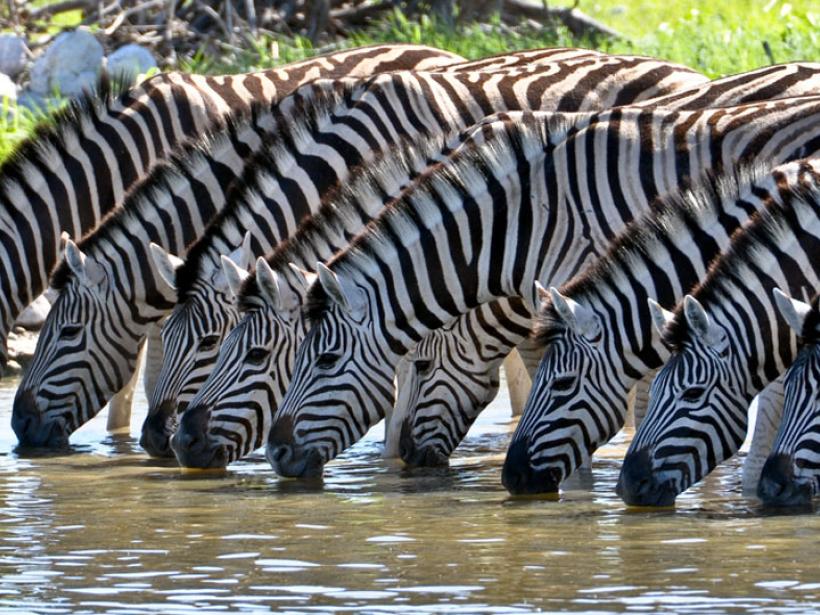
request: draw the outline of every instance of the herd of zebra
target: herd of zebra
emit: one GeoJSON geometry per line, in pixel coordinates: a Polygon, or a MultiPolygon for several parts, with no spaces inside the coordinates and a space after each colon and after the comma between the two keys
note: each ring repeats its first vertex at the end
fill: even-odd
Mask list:
{"type": "Polygon", "coordinates": [[[534,383],[502,468],[502,482],[512,494],[552,492],[622,427],[632,398],[637,430],[623,464],[617,491],[628,505],[665,505],[739,449],[747,430],[747,408],[758,395],[758,421],[742,482],[774,505],[806,502],[820,487],[820,201],[820,64],[792,62],[712,81],[691,69],[651,58],[609,55],[585,49],[539,49],[470,61],[434,48],[396,44],[343,51],[263,72],[215,78],[167,72],[121,92],[102,80],[97,91],[70,105],[0,167],[0,334],[4,340],[18,313],[50,285],[58,294],[13,402],[12,426],[22,446],[58,447],[109,403],[109,428],[126,426],[141,353],[149,404],[140,444],[152,456],[175,456],[184,467],[223,467],[265,445],[267,459],[280,476],[317,477],[329,462],[387,416],[385,453],[413,465],[444,465],[477,416],[497,394],[501,362],[516,348],[534,383]]]}

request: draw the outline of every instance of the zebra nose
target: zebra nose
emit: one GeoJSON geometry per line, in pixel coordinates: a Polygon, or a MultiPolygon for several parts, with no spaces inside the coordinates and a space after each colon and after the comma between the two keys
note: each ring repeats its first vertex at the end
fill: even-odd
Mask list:
{"type": "Polygon", "coordinates": [[[209,429],[211,414],[210,409],[204,406],[194,406],[186,409],[181,417],[179,427],[171,440],[171,447],[179,462],[183,467],[194,468],[214,468],[227,466],[227,452],[224,445],[213,443],[209,437],[209,429]]]}
{"type": "Polygon", "coordinates": [[[513,495],[557,493],[561,479],[560,472],[556,467],[538,471],[533,469],[529,455],[529,439],[521,439],[515,441],[511,444],[506,457],[502,471],[502,484],[513,495]]]}
{"type": "Polygon", "coordinates": [[[616,487],[616,492],[628,506],[670,506],[674,504],[675,495],[676,494],[657,482],[653,469],[652,457],[649,449],[645,448],[626,455],[616,487]]]}
{"type": "Polygon", "coordinates": [[[18,438],[20,445],[36,447],[61,448],[68,445],[68,435],[65,430],[64,425],[61,421],[50,421],[46,420],[34,394],[30,389],[20,389],[16,394],[12,411],[12,428],[18,438]]]}
{"type": "Polygon", "coordinates": [[[416,442],[412,432],[413,426],[411,419],[407,417],[402,424],[399,442],[399,451],[401,459],[409,466],[422,467],[440,467],[449,465],[449,460],[447,455],[433,445],[416,446],[416,442]]]}
{"type": "Polygon", "coordinates": [[[804,481],[799,481],[794,472],[795,465],[794,460],[790,455],[782,454],[770,455],[763,467],[757,489],[758,496],[767,506],[803,506],[809,503],[812,495],[809,483],[804,481]]]}
{"type": "Polygon", "coordinates": [[[173,433],[177,415],[176,405],[173,401],[165,400],[154,411],[150,411],[143,424],[140,443],[143,449],[151,456],[165,458],[173,457],[174,453],[170,445],[170,440],[173,433]]]}

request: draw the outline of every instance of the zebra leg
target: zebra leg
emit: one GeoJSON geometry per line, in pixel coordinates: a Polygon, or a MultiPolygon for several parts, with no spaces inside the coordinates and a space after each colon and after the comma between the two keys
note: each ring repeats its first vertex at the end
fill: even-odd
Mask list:
{"type": "Polygon", "coordinates": [[[757,397],[757,411],[754,431],[750,447],[743,464],[742,477],[742,488],[744,495],[755,494],[763,466],[770,453],[781,421],[784,397],[784,376],[782,375],[767,386],[757,397]]]}
{"type": "Polygon", "coordinates": [[[532,378],[538,364],[538,355],[532,352],[527,344],[529,340],[525,340],[522,344],[512,350],[504,360],[503,365],[512,411],[512,416],[520,416],[526,404],[532,384],[532,378]]]}
{"type": "Polygon", "coordinates": [[[636,383],[630,391],[627,398],[627,417],[631,415],[633,428],[638,429],[644,418],[648,409],[649,403],[649,396],[651,384],[658,370],[656,369],[647,373],[641,380],[636,383]]]}
{"type": "Polygon", "coordinates": [[[145,345],[143,344],[138,355],[136,368],[130,379],[125,385],[109,402],[108,406],[107,425],[106,427],[109,432],[119,431],[130,429],[130,424],[133,396],[140,370],[140,366],[145,350],[145,345]]]}
{"type": "Polygon", "coordinates": [[[157,380],[162,366],[164,356],[161,335],[161,323],[152,324],[144,343],[148,346],[144,350],[143,354],[145,359],[143,366],[144,370],[143,383],[146,399],[150,400],[156,385],[157,380]]]}
{"type": "Polygon", "coordinates": [[[412,368],[411,363],[406,357],[399,361],[396,371],[395,384],[397,395],[394,406],[385,418],[385,426],[384,443],[382,457],[386,459],[396,459],[400,457],[399,441],[401,433],[402,423],[408,414],[408,410],[416,397],[413,393],[409,380],[412,368]]]}

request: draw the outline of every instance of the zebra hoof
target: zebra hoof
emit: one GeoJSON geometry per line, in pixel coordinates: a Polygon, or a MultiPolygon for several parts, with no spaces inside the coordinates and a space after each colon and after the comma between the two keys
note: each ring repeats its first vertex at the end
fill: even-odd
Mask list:
{"type": "Polygon", "coordinates": [[[68,447],[69,434],[66,430],[63,419],[56,419],[48,420],[44,418],[43,413],[38,405],[35,394],[30,389],[21,389],[15,396],[12,413],[12,427],[18,439],[20,445],[26,447],[40,447],[56,449],[68,447]]]}
{"type": "Polygon", "coordinates": [[[615,491],[627,505],[639,507],[668,507],[674,505],[677,494],[671,481],[659,481],[653,469],[651,454],[647,448],[626,455],[615,491]]]}
{"type": "Polygon", "coordinates": [[[802,480],[794,474],[794,459],[788,455],[780,454],[769,457],[764,465],[758,485],[757,490],[758,497],[762,500],[765,505],[775,507],[797,507],[809,505],[812,497],[811,483],[806,480],[802,480]]]}
{"type": "Polygon", "coordinates": [[[524,439],[512,443],[507,454],[502,471],[502,483],[511,495],[553,494],[558,492],[561,479],[560,470],[554,467],[541,470],[534,470],[530,462],[528,447],[528,440],[524,439]]]}

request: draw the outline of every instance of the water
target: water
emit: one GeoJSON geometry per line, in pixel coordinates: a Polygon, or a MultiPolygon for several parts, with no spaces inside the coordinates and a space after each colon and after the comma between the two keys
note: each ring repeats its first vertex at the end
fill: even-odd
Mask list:
{"type": "MultiPolygon", "coordinates": [[[[510,500],[500,484],[500,468],[512,425],[505,399],[499,399],[477,424],[447,470],[407,472],[380,459],[377,432],[328,467],[324,484],[309,485],[277,479],[260,455],[223,473],[188,473],[143,455],[132,436],[108,436],[101,417],[75,434],[73,454],[31,458],[17,456],[9,423],[14,384],[3,380],[0,403],[0,612],[80,613],[279,612],[525,613],[539,610],[687,612],[806,611],[820,608],[819,517],[813,514],[764,515],[755,500],[740,497],[739,463],[735,460],[680,498],[675,511],[628,512],[613,492],[624,447],[623,436],[600,453],[591,476],[580,477],[558,500],[510,500]]],[[[133,425],[137,434],[146,404],[140,396],[133,425]]]]}

